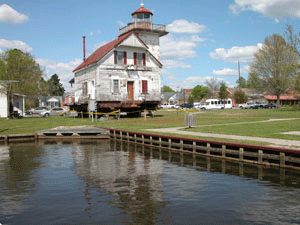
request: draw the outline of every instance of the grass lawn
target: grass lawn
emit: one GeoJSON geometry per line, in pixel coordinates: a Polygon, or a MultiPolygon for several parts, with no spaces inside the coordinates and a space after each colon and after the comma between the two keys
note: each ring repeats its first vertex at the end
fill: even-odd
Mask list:
{"type": "MultiPolygon", "coordinates": [[[[231,110],[201,111],[197,113],[196,122],[196,128],[190,128],[189,131],[212,133],[264,137],[287,139],[300,140],[300,136],[296,135],[287,135],[281,134],[281,132],[294,131],[300,131],[300,110],[296,107],[288,107],[279,109],[255,109],[239,110],[241,109],[231,110]],[[294,120],[276,121],[275,119],[296,119],[294,120]],[[259,122],[271,119],[275,121],[271,122],[259,122]]],[[[157,128],[184,127],[184,118],[185,112],[179,111],[157,111],[154,118],[147,118],[145,121],[143,117],[137,118],[122,118],[119,120],[112,119],[104,122],[99,121],[92,123],[91,119],[86,118],[56,117],[41,118],[37,117],[17,119],[0,119],[0,135],[13,134],[33,133],[39,130],[54,128],[60,126],[76,126],[91,125],[103,127],[110,127],[120,129],[135,131],[146,132],[145,129],[157,128]]],[[[226,139],[206,138],[204,139],[224,140],[226,139]]]]}

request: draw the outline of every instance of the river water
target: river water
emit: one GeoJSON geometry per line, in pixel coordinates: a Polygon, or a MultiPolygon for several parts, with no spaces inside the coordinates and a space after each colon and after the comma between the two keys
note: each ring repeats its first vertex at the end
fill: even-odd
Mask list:
{"type": "Polygon", "coordinates": [[[55,142],[23,143],[11,145],[0,145],[0,224],[100,224],[236,224],[300,224],[300,172],[275,168],[252,165],[210,158],[173,153],[139,145],[113,141],[79,141],[75,142],[55,142]]]}

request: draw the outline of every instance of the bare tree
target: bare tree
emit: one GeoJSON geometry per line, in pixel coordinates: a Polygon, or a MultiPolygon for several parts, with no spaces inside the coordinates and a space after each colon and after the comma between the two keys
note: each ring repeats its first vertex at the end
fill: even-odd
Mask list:
{"type": "Polygon", "coordinates": [[[263,87],[269,92],[277,96],[277,104],[279,104],[280,96],[285,93],[286,93],[288,89],[295,80],[295,78],[299,69],[299,56],[296,52],[293,47],[288,44],[283,37],[277,34],[273,34],[273,35],[265,38],[263,47],[257,51],[254,55],[254,59],[250,67],[250,72],[258,76],[263,83],[263,87]]]}
{"type": "Polygon", "coordinates": [[[205,83],[210,91],[212,96],[212,97],[216,97],[216,94],[218,90],[220,87],[220,83],[216,78],[212,77],[212,78],[206,80],[205,83]]]}

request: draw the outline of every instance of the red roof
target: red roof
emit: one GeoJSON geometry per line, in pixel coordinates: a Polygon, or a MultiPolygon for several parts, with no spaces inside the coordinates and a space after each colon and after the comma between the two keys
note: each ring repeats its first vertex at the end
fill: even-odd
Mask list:
{"type": "Polygon", "coordinates": [[[129,32],[106,44],[102,46],[92,53],[86,60],[73,70],[73,72],[74,72],[80,69],[95,63],[99,61],[101,59],[110,51],[115,47],[117,46],[131,34],[133,33],[131,32],[129,32]]]}
{"type": "Polygon", "coordinates": [[[140,8],[131,14],[132,16],[138,13],[148,13],[152,15],[153,15],[153,13],[142,6],[140,8]]]}

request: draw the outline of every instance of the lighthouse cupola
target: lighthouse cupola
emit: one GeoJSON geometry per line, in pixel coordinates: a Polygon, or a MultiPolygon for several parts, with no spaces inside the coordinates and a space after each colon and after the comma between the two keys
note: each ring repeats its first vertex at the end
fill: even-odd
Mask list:
{"type": "Polygon", "coordinates": [[[135,33],[147,46],[149,51],[158,59],[160,58],[159,38],[169,33],[166,30],[166,25],[156,24],[155,25],[152,21],[153,17],[153,13],[145,8],[143,3],[141,3],[140,8],[131,14],[132,18],[132,22],[127,24],[128,25],[124,27],[119,29],[120,34],[118,35],[121,36],[130,32],[135,32],[135,33]]]}
{"type": "Polygon", "coordinates": [[[140,8],[131,14],[132,16],[133,23],[139,23],[141,22],[152,23],[152,19],[153,13],[150,11],[144,8],[144,4],[142,3],[141,2],[140,8]]]}

